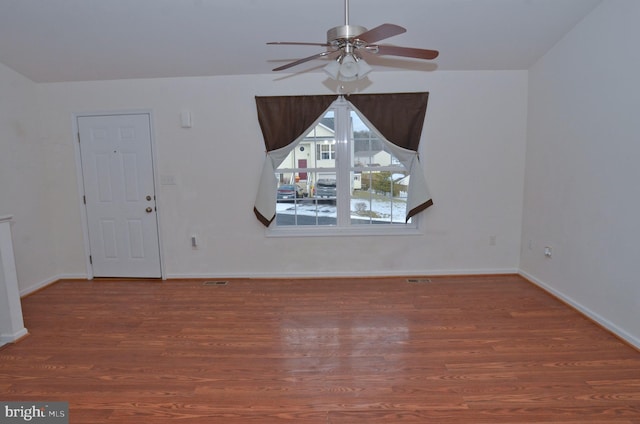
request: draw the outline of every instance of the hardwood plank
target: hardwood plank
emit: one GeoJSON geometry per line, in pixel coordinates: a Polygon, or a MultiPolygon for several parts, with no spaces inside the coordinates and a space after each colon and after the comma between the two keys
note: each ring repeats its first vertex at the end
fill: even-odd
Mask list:
{"type": "Polygon", "coordinates": [[[142,280],[62,280],[22,300],[29,337],[0,349],[0,400],[57,400],[70,402],[70,423],[163,423],[181,419],[191,423],[293,422],[298,423],[523,423],[640,423],[640,353],[575,311],[516,275],[488,276],[417,277],[431,280],[427,283],[407,283],[406,278],[258,279],[231,279],[227,286],[203,286],[203,280],[146,281],[142,280]]]}
{"type": "Polygon", "coordinates": [[[356,424],[360,423],[373,424],[385,424],[389,423],[412,424],[436,423],[441,424],[457,424],[461,423],[490,424],[496,423],[507,424],[537,423],[590,424],[633,424],[639,410],[632,408],[598,409],[594,408],[586,410],[566,407],[562,408],[505,408],[476,410],[450,411],[433,410],[403,411],[399,410],[385,411],[351,411],[329,412],[329,424],[356,424]]]}

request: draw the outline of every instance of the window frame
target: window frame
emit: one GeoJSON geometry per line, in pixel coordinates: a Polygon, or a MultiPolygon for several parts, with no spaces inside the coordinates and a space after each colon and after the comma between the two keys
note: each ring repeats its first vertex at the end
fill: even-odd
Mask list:
{"type": "MultiPolygon", "coordinates": [[[[340,97],[334,101],[328,109],[324,111],[320,119],[333,109],[335,132],[335,170],[338,188],[336,198],[336,225],[296,225],[278,226],[275,218],[273,224],[265,229],[265,234],[269,237],[362,236],[380,236],[421,235],[419,214],[412,216],[410,223],[391,223],[352,225],[351,220],[351,206],[339,208],[339,205],[351,205],[351,179],[356,167],[352,155],[354,154],[352,146],[356,141],[351,127],[352,123],[351,113],[356,114],[373,134],[380,139],[385,140],[378,130],[374,128],[358,110],[350,105],[346,100],[340,97]]],[[[388,168],[396,168],[401,165],[405,172],[409,172],[392,153],[391,155],[395,160],[388,168]]],[[[326,168],[309,167],[304,172],[313,173],[327,171],[326,168]]],[[[298,139],[293,150],[301,143],[307,139],[308,131],[298,139]]],[[[276,173],[288,172],[297,172],[297,169],[276,169],[276,173]]],[[[317,121],[312,128],[317,127],[317,121]]]]}

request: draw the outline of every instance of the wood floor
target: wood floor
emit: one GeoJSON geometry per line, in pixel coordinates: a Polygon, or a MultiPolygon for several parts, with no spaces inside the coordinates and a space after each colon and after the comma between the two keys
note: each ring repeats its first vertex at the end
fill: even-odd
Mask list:
{"type": "Polygon", "coordinates": [[[443,423],[640,423],[640,353],[519,276],[483,276],[479,277],[431,277],[429,281],[408,282],[405,278],[270,280],[230,280],[227,285],[203,285],[203,280],[137,281],[61,281],[22,300],[29,337],[0,349],[0,401],[69,401],[71,423],[280,423],[312,424],[443,423]]]}

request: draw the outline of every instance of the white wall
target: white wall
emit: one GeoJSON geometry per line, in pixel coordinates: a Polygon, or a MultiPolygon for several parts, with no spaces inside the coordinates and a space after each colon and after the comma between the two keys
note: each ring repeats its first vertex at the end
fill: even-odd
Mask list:
{"type": "Polygon", "coordinates": [[[58,272],[51,230],[52,224],[50,217],[51,198],[48,191],[56,185],[48,176],[48,164],[39,133],[39,110],[37,106],[36,84],[0,63],[0,215],[14,215],[11,225],[18,278],[25,287],[46,284],[56,279],[58,272]]]}
{"type": "Polygon", "coordinates": [[[14,214],[12,229],[20,289],[27,292],[61,276],[86,276],[71,115],[91,111],[146,109],[153,110],[159,173],[176,177],[177,185],[158,188],[167,276],[267,276],[424,274],[522,271],[525,275],[640,347],[640,288],[634,266],[640,256],[640,232],[638,184],[640,86],[636,83],[640,57],[632,41],[640,39],[640,3],[635,0],[606,0],[528,71],[448,72],[373,72],[367,92],[427,91],[431,93],[421,152],[435,205],[421,215],[424,235],[403,237],[268,238],[251,211],[264,149],[253,102],[254,95],[329,94],[318,74],[302,74],[282,79],[282,75],[134,80],[77,83],[35,84],[0,64],[0,214],[14,214]],[[190,109],[195,124],[191,130],[180,129],[179,112],[190,109]],[[189,239],[194,232],[200,237],[201,248],[192,251],[189,239]],[[542,255],[545,245],[554,248],[551,260],[542,255]],[[490,236],[496,236],[496,246],[489,246],[490,236]]]}
{"type": "Polygon", "coordinates": [[[519,255],[526,128],[527,73],[523,71],[485,72],[382,72],[372,75],[368,92],[423,91],[431,92],[421,151],[435,205],[422,214],[423,236],[379,237],[268,238],[252,211],[264,150],[254,102],[254,95],[330,94],[320,74],[303,74],[284,79],[279,75],[134,80],[44,84],[37,87],[45,132],[46,156],[51,162],[49,181],[55,181],[56,199],[51,213],[56,223],[52,230],[60,248],[58,260],[69,275],[86,273],[76,176],[71,118],[73,113],[114,110],[152,109],[160,175],[175,176],[177,185],[159,187],[159,206],[167,276],[296,276],[329,275],[387,275],[429,273],[514,272],[518,269],[519,255]],[[180,129],[179,114],[183,108],[192,112],[193,129],[180,129]],[[200,249],[192,250],[189,237],[194,233],[200,237],[200,249]],[[496,246],[489,246],[490,236],[496,236],[496,246]]]}
{"type": "Polygon", "coordinates": [[[635,344],[640,347],[640,286],[636,266],[640,257],[640,189],[640,137],[640,87],[638,80],[640,57],[635,41],[640,39],[640,3],[636,0],[606,0],[536,64],[530,71],[528,132],[521,268],[525,274],[635,344]],[[543,246],[552,246],[552,259],[543,257],[543,246]]]}

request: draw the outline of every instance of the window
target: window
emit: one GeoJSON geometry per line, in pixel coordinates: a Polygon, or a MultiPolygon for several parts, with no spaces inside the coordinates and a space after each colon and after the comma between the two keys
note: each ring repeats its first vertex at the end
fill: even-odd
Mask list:
{"type": "Polygon", "coordinates": [[[272,228],[275,234],[279,231],[290,233],[297,231],[307,234],[311,231],[326,233],[332,230],[364,232],[417,229],[415,217],[405,222],[407,213],[407,195],[410,178],[408,170],[394,154],[387,141],[345,100],[338,98],[307,134],[300,138],[295,146],[275,170],[278,192],[273,200],[276,204],[276,215],[272,228]]]}
{"type": "Polygon", "coordinates": [[[323,160],[335,160],[335,141],[330,142],[326,141],[325,142],[317,145],[317,150],[316,157],[323,160]]]}
{"type": "Polygon", "coordinates": [[[353,94],[347,100],[343,96],[327,95],[282,96],[256,97],[258,117],[264,140],[266,152],[253,210],[258,221],[278,234],[337,234],[410,233],[410,229],[417,228],[416,215],[433,205],[418,152],[429,92],[413,93],[353,94]]]}

